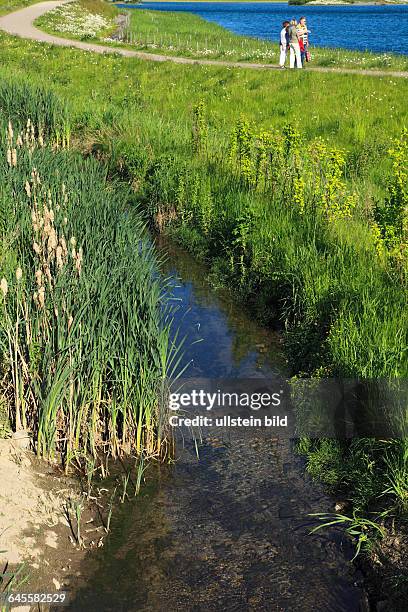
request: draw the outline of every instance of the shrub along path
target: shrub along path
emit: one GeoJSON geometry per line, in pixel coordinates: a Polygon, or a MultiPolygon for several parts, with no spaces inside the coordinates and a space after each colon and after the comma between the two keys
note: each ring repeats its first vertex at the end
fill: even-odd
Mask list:
{"type": "MultiPolygon", "coordinates": [[[[0,18],[0,29],[10,34],[37,41],[62,46],[75,47],[87,51],[99,53],[116,53],[126,57],[133,57],[145,60],[160,62],[168,61],[179,64],[195,64],[257,69],[280,70],[277,66],[253,63],[220,61],[212,60],[200,60],[182,57],[173,57],[164,55],[148,53],[126,49],[109,47],[101,45],[66,39],[43,32],[33,25],[35,20],[50,11],[73,0],[58,0],[42,2],[22,9],[0,18]]],[[[408,78],[408,71],[365,70],[316,67],[307,67],[308,71],[349,74],[366,74],[372,76],[388,76],[408,78]]]]}

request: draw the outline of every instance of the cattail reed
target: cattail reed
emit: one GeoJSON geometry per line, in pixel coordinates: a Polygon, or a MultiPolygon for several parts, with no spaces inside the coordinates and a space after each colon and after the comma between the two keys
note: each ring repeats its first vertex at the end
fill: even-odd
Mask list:
{"type": "MultiPolygon", "coordinates": [[[[10,123],[3,131],[3,175],[5,184],[15,191],[15,213],[7,218],[5,233],[10,239],[10,266],[3,268],[0,294],[4,315],[0,322],[0,338],[5,354],[5,375],[1,383],[8,398],[10,419],[15,428],[26,427],[33,433],[33,443],[38,454],[50,458],[60,457],[67,469],[72,461],[95,460],[102,451],[115,456],[126,452],[158,455],[165,452],[167,435],[158,405],[157,386],[165,378],[174,348],[169,341],[169,326],[165,324],[163,291],[157,279],[154,253],[147,244],[140,256],[139,243],[144,242],[142,221],[136,216],[131,219],[123,215],[124,195],[117,187],[106,190],[106,177],[97,162],[54,147],[52,131],[45,117],[37,124],[35,112],[32,108],[23,126],[10,123]]],[[[58,145],[70,141],[68,129],[58,145]]]]}

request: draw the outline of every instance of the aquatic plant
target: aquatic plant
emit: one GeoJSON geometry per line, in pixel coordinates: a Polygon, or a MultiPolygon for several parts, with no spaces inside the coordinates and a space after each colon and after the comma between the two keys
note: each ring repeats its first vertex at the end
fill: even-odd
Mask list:
{"type": "Polygon", "coordinates": [[[144,235],[144,227],[137,214],[125,207],[129,193],[112,184],[108,188],[103,167],[93,160],[83,161],[79,155],[49,145],[40,130],[29,121],[24,132],[17,132],[9,122],[2,142],[0,223],[3,231],[1,269],[1,301],[0,338],[2,353],[2,393],[6,400],[9,416],[15,430],[24,429],[32,433],[34,447],[39,455],[52,459],[61,456],[67,469],[73,460],[82,464],[97,461],[100,451],[115,456],[124,452],[163,456],[166,452],[166,426],[163,389],[175,351],[169,336],[171,319],[167,312],[165,289],[160,285],[153,248],[144,235]]]}
{"type": "Polygon", "coordinates": [[[366,551],[371,549],[376,538],[383,538],[386,532],[385,528],[378,522],[385,518],[386,514],[382,513],[371,519],[361,516],[354,510],[352,517],[338,513],[334,514],[317,513],[309,515],[325,522],[312,529],[311,533],[315,533],[322,529],[334,526],[342,526],[351,537],[355,539],[356,545],[355,554],[353,560],[364,550],[366,551]]]}

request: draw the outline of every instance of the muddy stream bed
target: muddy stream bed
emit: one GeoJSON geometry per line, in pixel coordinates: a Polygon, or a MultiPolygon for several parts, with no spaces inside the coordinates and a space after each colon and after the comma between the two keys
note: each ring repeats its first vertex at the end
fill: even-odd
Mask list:
{"type": "MultiPolygon", "coordinates": [[[[362,609],[361,577],[350,561],[353,554],[348,541],[341,532],[333,529],[309,535],[314,523],[309,513],[333,510],[334,501],[305,474],[302,459],[296,456],[291,440],[233,433],[226,441],[215,432],[205,434],[199,449],[199,460],[192,439],[177,442],[176,460],[168,466],[151,466],[139,496],[115,509],[112,520],[112,531],[103,548],[86,558],[82,568],[83,584],[72,598],[68,609],[76,611],[220,611],[353,612],[362,609]]],[[[190,363],[184,377],[228,378],[285,375],[286,366],[279,335],[256,324],[224,293],[212,291],[205,279],[205,270],[188,255],[168,243],[160,243],[158,249],[169,257],[163,273],[170,276],[177,305],[176,322],[182,336],[187,336],[183,360],[190,363]]]]}

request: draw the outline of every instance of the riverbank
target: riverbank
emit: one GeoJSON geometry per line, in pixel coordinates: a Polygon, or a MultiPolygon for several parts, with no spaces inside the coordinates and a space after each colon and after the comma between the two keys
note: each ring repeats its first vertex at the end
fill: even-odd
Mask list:
{"type": "MultiPolygon", "coordinates": [[[[103,493],[92,492],[92,496],[82,489],[79,478],[65,475],[58,464],[42,461],[36,455],[25,448],[21,448],[21,439],[16,436],[10,439],[0,439],[0,590],[1,597],[18,593],[51,593],[57,602],[62,598],[69,602],[82,580],[82,564],[91,550],[103,547],[107,534],[100,512],[106,513],[104,506],[108,504],[103,493]]],[[[15,604],[21,603],[23,610],[31,609],[27,602],[15,600],[15,604]]]]}
{"type": "MultiPolygon", "coordinates": [[[[123,513],[122,506],[126,502],[128,507],[140,503],[134,499],[139,493],[139,486],[135,489],[137,474],[128,462],[107,461],[103,473],[85,474],[80,470],[65,474],[59,462],[47,462],[40,459],[33,452],[22,446],[22,438],[14,434],[12,438],[0,439],[0,594],[1,604],[5,603],[2,598],[20,593],[39,593],[50,594],[55,602],[65,602],[69,609],[76,610],[75,601],[78,592],[87,586],[90,565],[100,551],[104,551],[111,536],[113,525],[123,513]]],[[[34,603],[15,598],[14,605],[21,604],[21,611],[33,610],[34,603]]],[[[145,482],[142,474],[140,484],[145,482]]]]}

